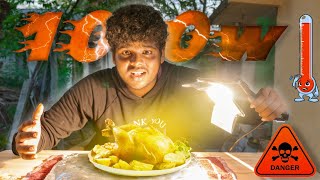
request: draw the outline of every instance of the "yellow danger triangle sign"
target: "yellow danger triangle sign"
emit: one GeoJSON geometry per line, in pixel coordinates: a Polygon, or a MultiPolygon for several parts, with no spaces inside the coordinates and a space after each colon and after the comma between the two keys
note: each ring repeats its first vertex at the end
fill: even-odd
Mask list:
{"type": "Polygon", "coordinates": [[[257,176],[268,177],[309,177],[314,175],[316,171],[316,168],[296,135],[293,130],[289,125],[285,124],[280,127],[274,135],[255,167],[255,173],[257,176]]]}

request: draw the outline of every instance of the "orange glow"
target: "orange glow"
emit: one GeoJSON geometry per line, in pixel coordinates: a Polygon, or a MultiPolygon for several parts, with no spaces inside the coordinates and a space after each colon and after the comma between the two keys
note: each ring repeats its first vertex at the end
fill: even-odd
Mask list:
{"type": "Polygon", "coordinates": [[[39,60],[45,61],[47,60],[50,52],[53,40],[56,34],[56,30],[60,21],[63,12],[48,12],[41,15],[34,13],[28,14],[28,18],[22,19],[31,22],[26,25],[16,28],[18,30],[22,33],[25,38],[30,36],[36,33],[34,40],[29,40],[19,43],[27,45],[25,47],[18,50],[15,52],[23,52],[29,50],[31,50],[27,60],[30,61],[41,61],[39,60]]]}
{"type": "MultiPolygon", "coordinates": [[[[261,39],[261,27],[255,26],[249,26],[245,27],[240,37],[238,37],[238,26],[222,26],[220,31],[213,31],[214,35],[210,36],[210,23],[208,18],[204,13],[197,11],[188,11],[177,16],[175,20],[167,21],[169,34],[166,46],[165,55],[168,60],[172,62],[182,62],[190,60],[197,56],[207,43],[208,39],[221,36],[221,42],[213,45],[221,48],[221,52],[210,52],[205,54],[220,57],[225,60],[235,61],[239,61],[245,52],[247,52],[247,60],[252,61],[265,60],[271,49],[286,28],[288,26],[277,26],[271,27],[263,39],[261,39]],[[187,34],[193,36],[188,42],[188,48],[183,48],[180,46],[181,38],[186,29],[189,25],[193,25],[195,29],[187,34]]],[[[62,46],[53,51],[65,51],[77,61],[82,62],[90,62],[95,61],[106,55],[109,50],[109,46],[105,38],[106,28],[105,21],[113,14],[104,10],[98,10],[88,14],[80,20],[74,21],[65,21],[65,23],[70,23],[75,26],[73,30],[60,31],[71,36],[70,44],[56,43],[62,46]],[[102,30],[96,33],[101,37],[96,42],[95,48],[90,48],[88,44],[90,36],[97,25],[101,25],[102,30]]],[[[16,29],[23,33],[24,38],[36,33],[35,39],[21,42],[27,46],[15,52],[23,52],[27,50],[31,50],[30,56],[28,57],[28,61],[43,60],[47,60],[50,52],[51,47],[62,13],[62,12],[57,13],[50,12],[40,15],[35,13],[29,15],[31,18],[24,19],[31,23],[16,29]]]]}
{"type": "Polygon", "coordinates": [[[107,19],[111,16],[110,12],[102,10],[98,10],[90,13],[80,20],[76,21],[65,21],[65,23],[70,23],[75,26],[74,30],[61,31],[61,33],[67,34],[71,37],[70,44],[56,43],[61,45],[61,47],[54,50],[55,51],[61,51],[70,50],[66,53],[70,55],[75,59],[80,62],[91,62],[99,59],[108,53],[109,46],[106,39],[105,40],[106,28],[105,23],[107,19]],[[96,43],[96,48],[88,48],[88,44],[90,36],[94,29],[97,25],[102,25],[102,30],[97,33],[101,36],[96,43]]]}
{"type": "Polygon", "coordinates": [[[214,31],[214,35],[210,38],[221,36],[221,43],[216,44],[221,47],[222,51],[218,53],[213,52],[208,54],[221,57],[225,60],[240,61],[244,53],[247,52],[247,60],[251,61],[264,60],[266,59],[271,49],[281,35],[288,26],[272,26],[262,40],[261,37],[261,27],[255,26],[249,26],[245,27],[240,37],[238,37],[238,27],[234,26],[222,26],[220,31],[214,31]]]}
{"type": "Polygon", "coordinates": [[[207,17],[204,13],[196,11],[188,11],[177,16],[175,20],[167,22],[168,26],[168,30],[169,34],[168,39],[166,46],[166,51],[165,51],[167,59],[173,62],[180,62],[187,61],[195,57],[205,46],[209,36],[210,30],[210,25],[209,21],[207,17]],[[194,24],[195,30],[187,34],[192,35],[192,39],[188,42],[189,44],[188,48],[181,48],[180,45],[181,38],[187,26],[194,24]]]}

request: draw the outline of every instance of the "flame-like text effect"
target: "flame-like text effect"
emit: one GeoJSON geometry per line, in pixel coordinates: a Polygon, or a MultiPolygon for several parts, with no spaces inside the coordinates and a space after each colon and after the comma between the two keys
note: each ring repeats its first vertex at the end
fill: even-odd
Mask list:
{"type": "Polygon", "coordinates": [[[80,20],[78,21],[65,21],[65,23],[70,23],[75,26],[74,30],[61,31],[61,33],[67,34],[72,37],[69,44],[56,43],[61,45],[61,47],[54,50],[55,51],[61,51],[70,50],[66,53],[70,55],[75,59],[80,62],[91,62],[101,58],[108,53],[109,47],[106,39],[104,38],[106,33],[106,27],[103,23],[111,16],[111,12],[99,10],[90,13],[80,20]],[[95,42],[97,47],[89,49],[88,44],[90,36],[93,31],[99,24],[103,29],[96,34],[100,36],[99,40],[95,42]]]}
{"type": "Polygon", "coordinates": [[[169,35],[168,40],[166,45],[165,54],[167,59],[174,62],[181,62],[189,60],[195,57],[205,46],[209,36],[210,32],[210,25],[209,20],[205,14],[201,12],[197,11],[188,11],[177,16],[175,20],[167,22],[168,26],[169,35]],[[189,25],[193,25],[195,29],[187,34],[191,35],[192,39],[188,42],[189,46],[186,48],[181,48],[180,44],[182,36],[186,29],[189,25]]]}
{"type": "Polygon", "coordinates": [[[261,37],[261,27],[254,26],[250,26],[244,27],[243,31],[240,37],[238,37],[238,27],[230,26],[222,26],[220,31],[214,31],[213,37],[221,36],[221,43],[217,43],[218,46],[222,47],[222,51],[218,53],[210,53],[215,56],[219,56],[226,60],[238,61],[241,59],[245,52],[247,52],[247,60],[255,61],[258,60],[262,60],[266,59],[271,49],[286,28],[286,26],[274,26],[269,28],[269,30],[262,40],[261,37]]]}
{"type": "MultiPolygon", "coordinates": [[[[167,21],[169,34],[166,46],[166,57],[169,61],[176,62],[182,62],[187,61],[195,57],[204,48],[207,43],[208,39],[221,36],[221,42],[213,45],[220,48],[221,52],[211,52],[206,54],[220,57],[225,60],[235,61],[239,61],[245,52],[247,52],[247,60],[255,61],[258,60],[265,60],[271,49],[286,28],[287,26],[272,26],[263,38],[261,38],[261,32],[262,28],[257,26],[252,26],[244,27],[242,34],[239,37],[238,27],[234,26],[221,26],[221,31],[211,31],[215,34],[210,35],[210,25],[209,20],[204,13],[196,11],[188,11],[177,16],[175,20],[167,21]],[[186,34],[193,37],[189,40],[187,48],[182,48],[180,44],[182,36],[186,29],[190,25],[194,26],[194,30],[186,34]]],[[[70,23],[75,26],[73,30],[62,31],[61,33],[67,34],[72,37],[69,44],[56,43],[62,46],[53,51],[65,51],[76,60],[80,62],[91,62],[99,59],[105,55],[109,50],[108,42],[105,38],[106,28],[106,20],[111,16],[110,12],[103,10],[99,10],[90,13],[80,20],[76,21],[67,21],[64,23],[70,23]],[[96,45],[93,49],[88,46],[89,39],[95,28],[101,24],[102,30],[97,32],[100,38],[95,43],[96,45]]],[[[16,52],[22,52],[30,49],[31,51],[28,61],[35,60],[47,60],[49,55],[52,42],[61,17],[62,13],[55,13],[49,12],[42,15],[34,14],[29,15],[31,18],[24,19],[31,22],[23,27],[16,28],[26,37],[36,33],[35,39],[23,42],[21,43],[29,45],[16,52]]]]}
{"type": "Polygon", "coordinates": [[[56,34],[56,31],[63,13],[61,12],[49,12],[41,15],[34,13],[27,14],[29,18],[22,19],[30,22],[26,25],[21,27],[15,28],[22,32],[24,37],[26,38],[36,33],[34,40],[29,40],[19,43],[27,45],[23,48],[16,51],[17,52],[23,52],[28,50],[32,50],[28,57],[27,61],[32,61],[47,60],[51,49],[52,43],[56,34]]]}

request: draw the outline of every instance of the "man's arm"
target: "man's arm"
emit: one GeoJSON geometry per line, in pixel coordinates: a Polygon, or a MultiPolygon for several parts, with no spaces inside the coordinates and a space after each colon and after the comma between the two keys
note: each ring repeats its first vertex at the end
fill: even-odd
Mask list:
{"type": "MultiPolygon", "coordinates": [[[[93,119],[93,97],[92,78],[88,77],[82,80],[70,89],[62,96],[60,100],[55,103],[49,110],[42,114],[40,122],[41,122],[41,133],[39,142],[37,148],[37,152],[38,152],[44,149],[50,149],[57,145],[60,140],[70,135],[74,131],[81,129],[85,125],[88,120],[93,119]]],[[[18,137],[14,136],[13,142],[14,146],[12,146],[13,152],[22,154],[19,151],[21,147],[21,142],[20,139],[22,133],[27,134],[19,131],[17,135],[18,137]],[[18,145],[19,149],[15,149],[18,145]],[[18,142],[16,142],[18,138],[18,142]]],[[[23,127],[27,125],[32,126],[32,121],[25,121],[20,127],[19,129],[28,129],[23,127]]],[[[23,145],[27,146],[27,144],[22,144],[23,145]]]]}
{"type": "Polygon", "coordinates": [[[62,98],[58,102],[52,106],[50,110],[46,111],[41,118],[42,125],[41,127],[42,135],[40,140],[39,145],[38,151],[45,149],[50,149],[56,146],[61,139],[68,137],[71,133],[84,127],[88,120],[93,120],[93,98],[91,86],[89,79],[84,79],[77,84],[64,94],[62,98]]]}

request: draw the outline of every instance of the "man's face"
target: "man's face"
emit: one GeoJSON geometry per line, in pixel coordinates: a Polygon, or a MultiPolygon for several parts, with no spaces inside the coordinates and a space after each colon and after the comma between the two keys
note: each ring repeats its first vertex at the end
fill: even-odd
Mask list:
{"type": "Polygon", "coordinates": [[[164,52],[158,49],[155,43],[149,42],[133,42],[127,44],[123,46],[117,47],[114,52],[113,59],[116,66],[118,72],[120,76],[127,86],[129,90],[138,96],[143,96],[153,88],[156,82],[160,66],[164,61],[164,52]]]}

